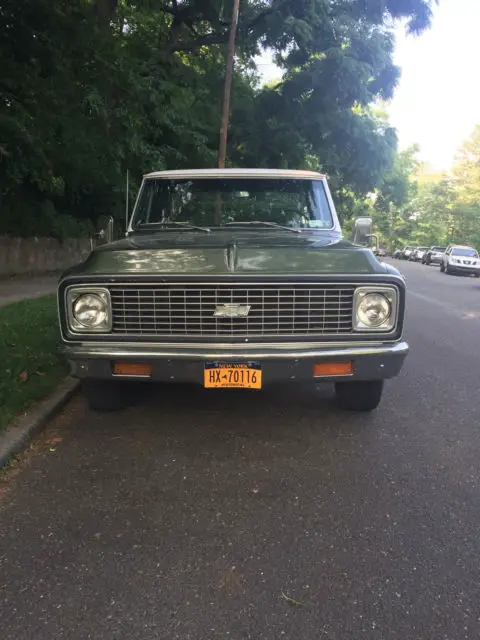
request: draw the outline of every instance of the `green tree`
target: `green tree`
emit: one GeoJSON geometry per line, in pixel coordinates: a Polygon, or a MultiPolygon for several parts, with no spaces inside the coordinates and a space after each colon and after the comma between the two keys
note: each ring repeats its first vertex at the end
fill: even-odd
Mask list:
{"type": "MultiPolygon", "coordinates": [[[[213,166],[216,160],[221,101],[231,4],[220,0],[36,0],[3,0],[0,12],[3,27],[0,33],[0,183],[1,231],[24,234],[79,233],[100,213],[113,213],[123,218],[123,189],[127,168],[135,185],[144,171],[163,168],[213,166]]],[[[392,61],[393,43],[392,20],[404,18],[410,30],[419,31],[429,26],[431,2],[427,0],[385,0],[367,3],[363,0],[242,0],[241,7],[228,160],[235,165],[303,167],[312,163],[330,174],[333,188],[340,194],[352,194],[356,208],[391,168],[396,146],[395,132],[371,107],[372,102],[390,97],[400,74],[392,61]],[[253,58],[264,47],[271,48],[284,74],[275,86],[258,88],[253,58]]]]}
{"type": "Polygon", "coordinates": [[[471,137],[463,143],[458,152],[452,172],[455,189],[458,199],[462,204],[476,207],[480,207],[480,125],[477,125],[472,133],[471,137]]]}
{"type": "Polygon", "coordinates": [[[454,241],[471,244],[480,247],[480,125],[477,125],[468,140],[460,147],[452,172],[452,183],[455,197],[452,209],[451,224],[451,236],[454,241]]]}
{"type": "Polygon", "coordinates": [[[373,215],[376,229],[390,251],[402,244],[409,241],[418,213],[414,198],[417,193],[418,187],[415,176],[419,163],[416,157],[418,146],[413,146],[403,151],[398,152],[395,156],[392,168],[384,177],[380,187],[374,193],[373,215]]]}
{"type": "Polygon", "coordinates": [[[455,194],[451,180],[448,176],[441,176],[436,182],[429,182],[419,185],[418,192],[412,203],[412,207],[415,211],[415,225],[410,234],[410,240],[413,244],[429,246],[436,244],[443,246],[454,240],[453,233],[453,219],[452,215],[455,198],[455,194]]]}

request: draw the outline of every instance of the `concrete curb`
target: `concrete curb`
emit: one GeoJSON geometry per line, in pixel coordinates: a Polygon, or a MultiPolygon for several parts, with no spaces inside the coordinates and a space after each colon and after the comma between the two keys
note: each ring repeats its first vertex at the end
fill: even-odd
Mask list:
{"type": "Polygon", "coordinates": [[[36,404],[30,409],[26,415],[19,418],[4,432],[0,433],[0,468],[4,467],[12,456],[22,451],[30,440],[43,429],[47,422],[59,412],[78,389],[80,382],[76,379],[68,377],[59,385],[51,395],[36,404]]]}

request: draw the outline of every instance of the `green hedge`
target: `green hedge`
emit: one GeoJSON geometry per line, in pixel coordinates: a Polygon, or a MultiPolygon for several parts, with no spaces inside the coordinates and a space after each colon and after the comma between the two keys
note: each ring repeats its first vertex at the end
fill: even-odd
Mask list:
{"type": "Polygon", "coordinates": [[[56,300],[54,294],[37,299],[24,301],[12,304],[0,309],[0,429],[8,425],[14,417],[22,413],[34,402],[41,399],[50,393],[67,373],[69,367],[58,351],[59,335],[56,300]]]}

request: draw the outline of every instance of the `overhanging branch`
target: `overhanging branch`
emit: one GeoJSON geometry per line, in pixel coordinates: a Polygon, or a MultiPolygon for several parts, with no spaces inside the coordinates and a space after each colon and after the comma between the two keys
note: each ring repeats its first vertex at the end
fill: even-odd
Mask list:
{"type": "Polygon", "coordinates": [[[194,40],[183,42],[180,41],[174,42],[167,46],[167,51],[172,52],[178,51],[191,52],[196,50],[204,46],[209,46],[227,44],[229,35],[228,31],[221,33],[214,33],[203,36],[200,36],[194,40]]]}
{"type": "MultiPolygon", "coordinates": [[[[216,31],[212,33],[199,36],[189,40],[184,41],[180,38],[176,39],[172,39],[166,48],[166,52],[173,52],[177,51],[192,52],[197,50],[202,47],[227,44],[229,36],[229,24],[220,21],[221,25],[226,27],[224,31],[216,31]]],[[[173,6],[164,6],[163,11],[173,16],[173,21],[171,29],[171,35],[179,30],[181,24],[188,27],[190,31],[194,32],[193,23],[202,17],[192,11],[186,20],[187,10],[183,9],[179,9],[177,4],[174,0],[173,6]]],[[[265,27],[264,22],[271,13],[271,8],[261,12],[256,16],[247,22],[238,25],[238,33],[248,37],[252,31],[261,26],[264,31],[265,27]]],[[[215,25],[210,23],[213,26],[220,26],[220,24],[215,25]]]]}

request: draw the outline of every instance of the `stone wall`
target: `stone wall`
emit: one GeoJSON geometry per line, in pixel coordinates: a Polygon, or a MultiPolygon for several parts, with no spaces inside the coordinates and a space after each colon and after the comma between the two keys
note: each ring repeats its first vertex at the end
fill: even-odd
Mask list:
{"type": "Polygon", "coordinates": [[[0,235],[0,277],[18,274],[39,274],[62,270],[82,261],[87,257],[90,251],[90,239],[73,239],[62,242],[52,238],[15,238],[0,235]]]}

